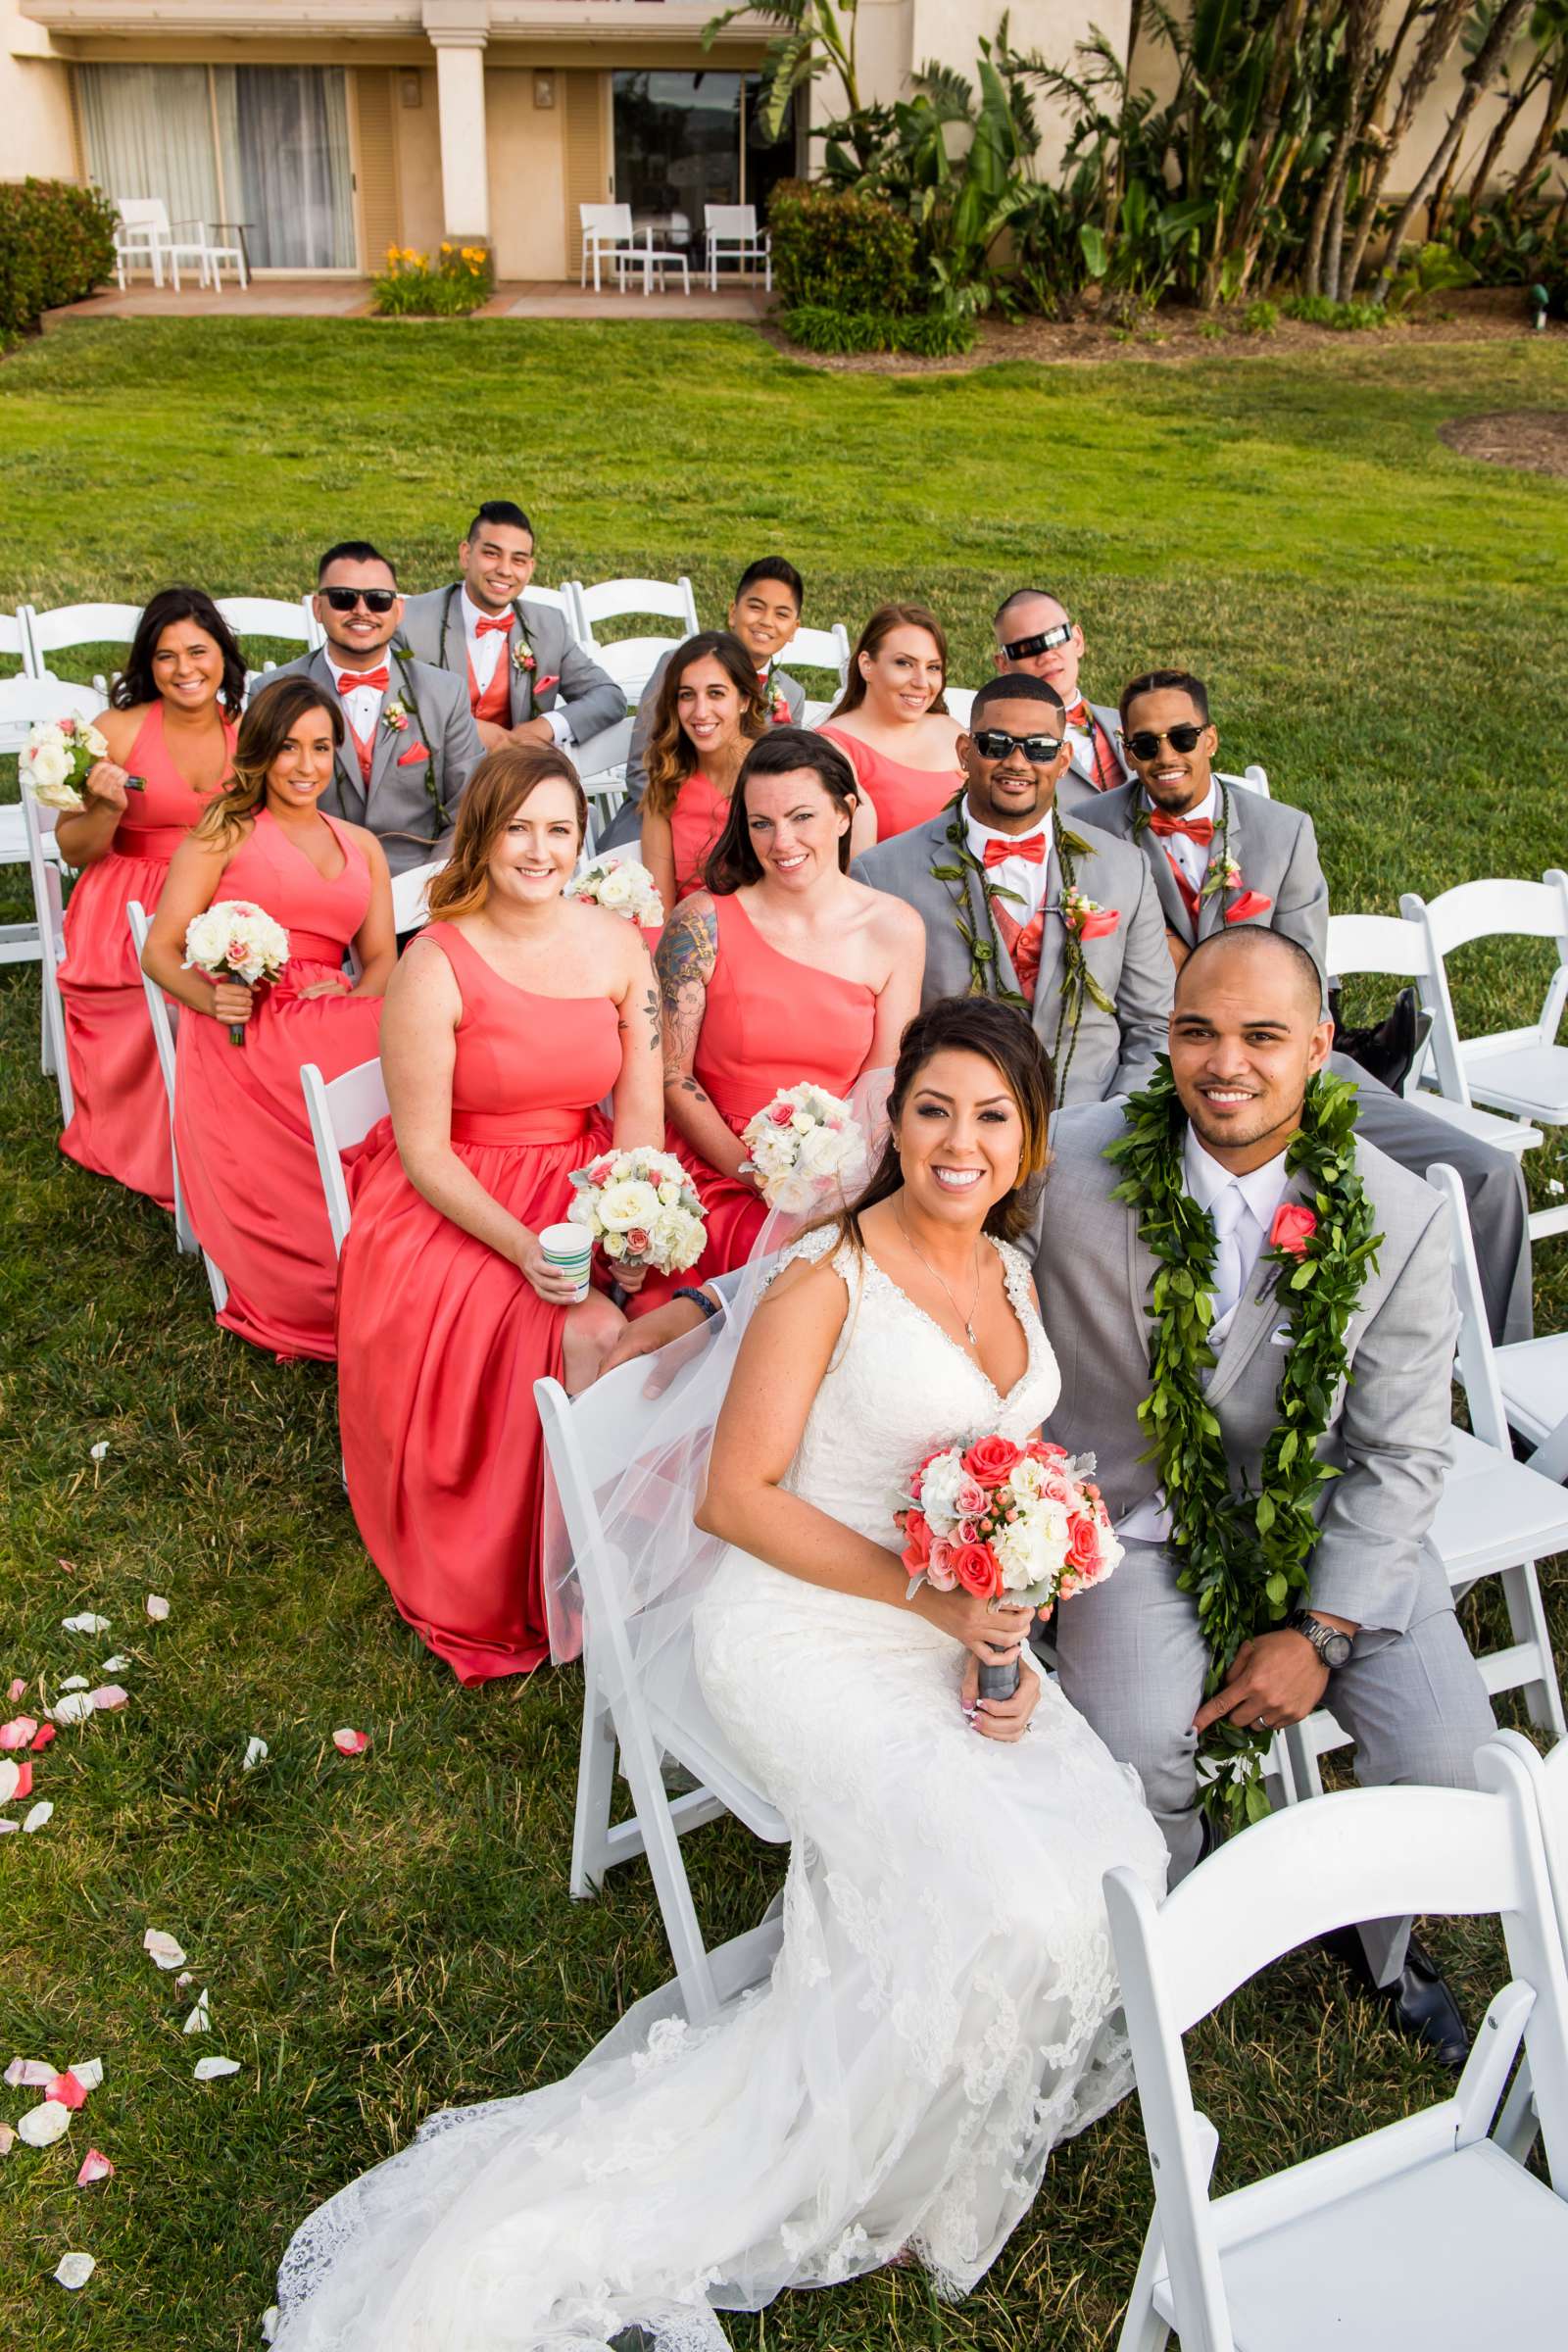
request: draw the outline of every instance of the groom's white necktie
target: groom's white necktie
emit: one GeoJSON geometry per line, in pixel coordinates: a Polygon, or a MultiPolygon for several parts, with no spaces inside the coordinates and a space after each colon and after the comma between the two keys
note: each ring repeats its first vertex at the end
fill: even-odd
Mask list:
{"type": "Polygon", "coordinates": [[[1248,1246],[1251,1238],[1249,1228],[1256,1224],[1241,1187],[1233,1178],[1216,1197],[1210,1212],[1217,1240],[1214,1286],[1215,1316],[1210,1333],[1211,1343],[1224,1337],[1236,1310],[1257,1250],[1248,1246]]]}

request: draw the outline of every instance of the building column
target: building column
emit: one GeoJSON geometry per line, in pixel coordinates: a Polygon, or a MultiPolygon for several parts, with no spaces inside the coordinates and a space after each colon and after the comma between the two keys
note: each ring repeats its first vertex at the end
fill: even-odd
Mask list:
{"type": "Polygon", "coordinates": [[[423,0],[424,29],[436,52],[444,236],[453,243],[490,243],[484,56],[488,35],[489,0],[423,0]]]}

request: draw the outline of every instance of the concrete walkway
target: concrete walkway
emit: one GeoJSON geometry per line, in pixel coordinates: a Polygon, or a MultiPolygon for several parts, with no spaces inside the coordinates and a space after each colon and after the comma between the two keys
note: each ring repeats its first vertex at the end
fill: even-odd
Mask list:
{"type": "MultiPolygon", "coordinates": [[[[243,291],[228,281],[220,292],[190,285],[177,292],[135,281],[124,292],[112,288],[45,315],[44,329],[77,318],[364,318],[371,316],[372,287],[368,278],[313,277],[253,279],[243,291]]],[[[694,281],[692,293],[582,290],[575,282],[514,281],[502,283],[475,317],[487,318],[732,321],[759,322],[771,311],[773,298],[757,289],[733,282],[715,295],[694,281]]],[[[421,322],[390,320],[386,324],[421,322]]]]}

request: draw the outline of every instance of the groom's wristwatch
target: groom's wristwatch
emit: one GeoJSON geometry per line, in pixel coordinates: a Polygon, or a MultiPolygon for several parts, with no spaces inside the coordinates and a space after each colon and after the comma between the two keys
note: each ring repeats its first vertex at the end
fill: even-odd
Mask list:
{"type": "Polygon", "coordinates": [[[1332,1671],[1344,1667],[1349,1660],[1352,1653],[1351,1637],[1320,1620],[1307,1610],[1298,1609],[1286,1620],[1286,1628],[1301,1635],[1309,1642],[1323,1664],[1332,1671]]]}

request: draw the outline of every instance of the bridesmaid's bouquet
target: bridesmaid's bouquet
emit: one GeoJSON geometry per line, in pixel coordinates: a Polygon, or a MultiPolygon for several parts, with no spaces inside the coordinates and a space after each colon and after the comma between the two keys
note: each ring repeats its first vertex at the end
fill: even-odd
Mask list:
{"type": "Polygon", "coordinates": [[[634,858],[621,859],[608,856],[594,859],[567,884],[563,895],[600,905],[642,927],[657,928],[665,920],[664,905],[649,868],[634,858]]]}
{"type": "MultiPolygon", "coordinates": [[[[893,1514],[906,1542],[901,1560],[909,1575],[908,1597],[926,1581],[939,1591],[960,1589],[992,1602],[1004,1597],[1037,1610],[1104,1580],[1124,1556],[1094,1478],[1094,1455],[1071,1456],[1059,1446],[1032,1440],[1021,1446],[999,1435],[987,1435],[968,1446],[937,1449],[922,1461],[911,1480],[906,1507],[893,1514]]],[[[984,1695],[1006,1695],[1018,1686],[1016,1668],[981,1669],[984,1695]]]]}
{"type": "MultiPolygon", "coordinates": [[[[283,973],[290,952],[288,932],[257,905],[242,900],[219,901],[192,919],[186,930],[184,969],[200,969],[216,982],[234,981],[253,987],[264,981],[274,981],[283,973]]],[[[236,1025],[228,1029],[232,1045],[244,1046],[244,1026],[236,1025]]]]}
{"type": "Polygon", "coordinates": [[[567,1212],[568,1221],[586,1228],[612,1266],[646,1266],[660,1273],[683,1272],[696,1264],[705,1244],[705,1221],[702,1203],[681,1161],[672,1154],[649,1147],[604,1153],[586,1168],[570,1174],[575,1196],[567,1212]]]}
{"type": "MultiPolygon", "coordinates": [[[[64,813],[78,813],[85,808],[81,788],[92,766],[108,757],[108,745],[101,732],[87,721],[68,717],[37,722],[30,728],[19,758],[19,776],[37,804],[64,813]]],[[[130,775],[125,781],[132,790],[144,790],[144,780],[130,775]]]]}
{"type": "Polygon", "coordinates": [[[806,1214],[822,1203],[832,1192],[846,1193],[863,1172],[866,1157],[865,1139],[847,1102],[812,1084],[805,1083],[782,1090],[748,1121],[740,1136],[749,1152],[740,1172],[758,1176],[761,1195],[769,1207],[797,1214],[806,1214]]]}

